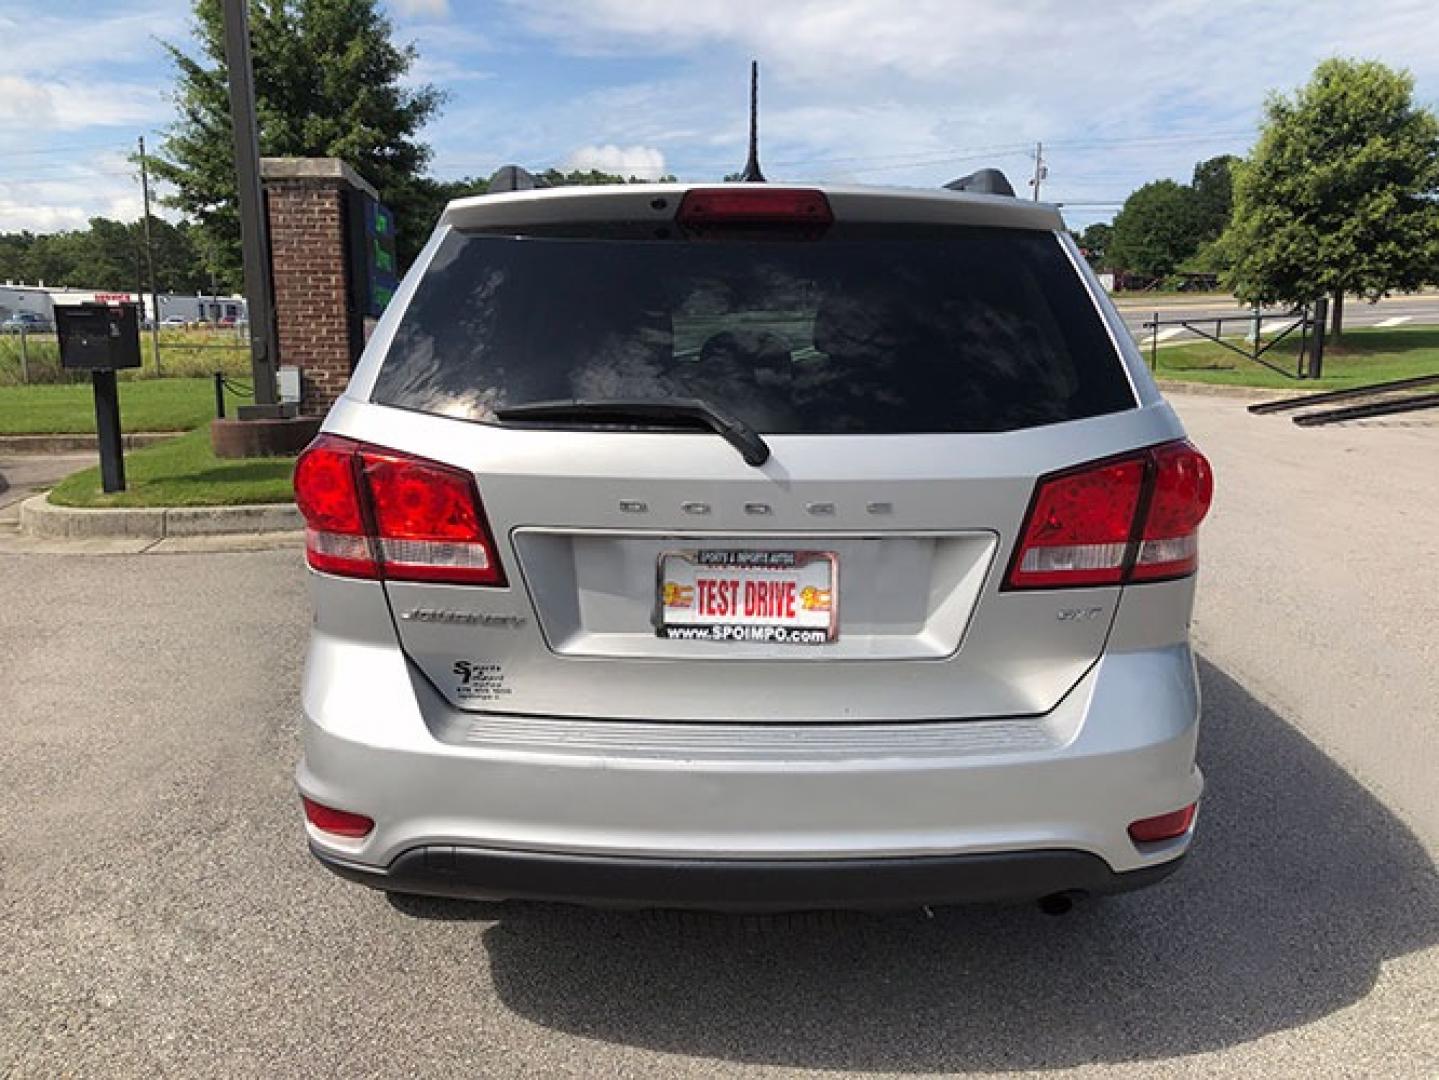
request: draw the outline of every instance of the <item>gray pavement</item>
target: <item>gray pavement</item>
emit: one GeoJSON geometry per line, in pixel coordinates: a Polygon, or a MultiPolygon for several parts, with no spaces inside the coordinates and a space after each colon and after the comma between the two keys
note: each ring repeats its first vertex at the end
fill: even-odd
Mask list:
{"type": "Polygon", "coordinates": [[[1429,609],[1439,586],[1439,506],[1424,497],[1439,464],[1434,430],[1365,426],[1303,431],[1281,418],[1249,418],[1236,400],[1189,397],[1179,407],[1218,469],[1220,495],[1204,540],[1204,583],[1196,622],[1207,708],[1201,755],[1210,785],[1192,863],[1165,886],[1049,918],[1028,907],[792,921],[688,918],[386,899],[326,876],[305,854],[291,780],[307,615],[299,551],[0,557],[0,1076],[667,1076],[774,1075],[810,1070],[1000,1074],[1062,1069],[1079,1076],[1433,1077],[1439,1070],[1439,813],[1433,793],[1439,677],[1429,609]]]}
{"type": "Polygon", "coordinates": [[[64,453],[42,455],[0,454],[0,529],[4,528],[4,523],[18,521],[18,504],[36,492],[49,487],[68,474],[95,463],[97,459],[94,453],[64,453]]]}

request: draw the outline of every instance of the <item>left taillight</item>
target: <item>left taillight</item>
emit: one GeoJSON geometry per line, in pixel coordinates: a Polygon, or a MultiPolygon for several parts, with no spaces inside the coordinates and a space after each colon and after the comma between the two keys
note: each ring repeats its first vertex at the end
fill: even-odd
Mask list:
{"type": "Polygon", "coordinates": [[[452,466],[330,435],[321,435],[297,461],[294,483],[297,504],[306,521],[307,559],[314,569],[342,576],[498,586],[506,582],[472,475],[452,466]]]}
{"type": "Polygon", "coordinates": [[[321,435],[300,456],[295,467],[294,488],[297,505],[306,523],[307,560],[314,569],[344,576],[374,578],[379,577],[379,568],[366,524],[358,470],[358,444],[335,436],[321,435]]]}
{"type": "Polygon", "coordinates": [[[1116,458],[1103,460],[1042,478],[1037,485],[1004,587],[1010,589],[1091,587],[1171,579],[1192,574],[1197,567],[1197,530],[1212,503],[1213,483],[1209,462],[1191,443],[1181,440],[1116,458]]]}

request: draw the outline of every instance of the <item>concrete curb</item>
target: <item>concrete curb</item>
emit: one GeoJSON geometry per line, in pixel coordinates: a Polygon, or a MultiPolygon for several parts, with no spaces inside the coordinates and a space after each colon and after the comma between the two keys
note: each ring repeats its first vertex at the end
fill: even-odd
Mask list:
{"type": "Polygon", "coordinates": [[[209,507],[149,508],[71,508],[52,505],[46,495],[37,495],[23,502],[20,508],[20,531],[30,537],[48,539],[70,539],[114,537],[160,540],[168,538],[289,532],[304,529],[303,518],[294,504],[276,504],[209,507]]]}
{"type": "Polygon", "coordinates": [[[1295,390],[1249,387],[1218,384],[1187,382],[1178,380],[1160,379],[1155,382],[1163,394],[1181,394],[1245,399],[1252,402],[1279,399],[1309,393],[1319,393],[1323,391],[1295,390]]]}
{"type": "MultiPolygon", "coordinates": [[[[40,434],[36,435],[0,435],[0,454],[49,454],[82,451],[98,451],[97,438],[94,434],[40,434]]],[[[131,433],[122,436],[123,449],[132,450],[157,444],[178,437],[186,432],[163,432],[131,433]]]]}

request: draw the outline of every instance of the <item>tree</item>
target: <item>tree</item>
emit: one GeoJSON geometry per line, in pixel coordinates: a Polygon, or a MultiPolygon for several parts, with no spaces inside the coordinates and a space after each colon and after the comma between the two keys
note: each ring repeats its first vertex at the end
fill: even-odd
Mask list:
{"type": "MultiPolygon", "coordinates": [[[[455,199],[486,194],[489,187],[489,180],[475,177],[467,177],[456,180],[444,181],[421,177],[412,183],[411,206],[412,217],[422,229],[421,237],[427,236],[448,202],[455,199]]],[[[632,177],[627,181],[623,176],[602,172],[598,170],[562,172],[554,167],[540,172],[532,172],[537,187],[584,186],[649,182],[632,177]]],[[[674,176],[664,176],[661,180],[674,181],[674,176]]]]}
{"type": "MultiPolygon", "coordinates": [[[[101,217],[92,218],[87,229],[37,235],[28,233],[0,234],[0,280],[22,280],[30,283],[121,291],[148,292],[149,281],[145,266],[143,226],[140,221],[126,223],[101,217]]],[[[190,293],[208,290],[208,279],[192,239],[190,227],[183,222],[179,225],[151,216],[151,234],[157,286],[160,292],[190,293]]]]}
{"type": "Polygon", "coordinates": [[[1204,244],[1220,237],[1231,221],[1233,201],[1233,168],[1241,159],[1234,155],[1225,154],[1208,159],[1195,165],[1191,182],[1204,244]]]}
{"type": "Polygon", "coordinates": [[[1108,256],[1113,240],[1114,227],[1105,223],[1095,223],[1086,227],[1075,239],[1086,255],[1091,265],[1097,270],[1108,267],[1110,263],[1108,256]]]}
{"type": "Polygon", "coordinates": [[[1236,176],[1234,218],[1225,242],[1235,259],[1228,281],[1239,298],[1256,304],[1308,302],[1326,294],[1333,297],[1332,339],[1342,340],[1344,295],[1352,293],[1373,301],[1393,291],[1418,288],[1439,263],[1439,118],[1413,102],[1413,78],[1376,62],[1333,59],[1320,63],[1308,84],[1291,97],[1272,95],[1266,104],[1267,119],[1255,148],[1236,176]]]}
{"type": "MultiPolygon", "coordinates": [[[[417,56],[413,45],[399,46],[392,41],[392,24],[379,12],[377,0],[250,0],[250,24],[260,151],[265,156],[335,156],[346,161],[375,186],[396,216],[398,255],[407,263],[425,238],[430,225],[418,211],[427,193],[418,182],[431,150],[416,135],[441,104],[443,94],[431,85],[409,86],[403,81],[417,56]]],[[[181,117],[170,127],[159,156],[151,160],[154,172],[175,189],[165,200],[192,220],[207,263],[222,285],[237,289],[241,281],[240,241],[220,0],[194,0],[194,30],[198,51],[193,55],[174,43],[165,46],[178,72],[174,98],[181,117]]]]}
{"type": "Polygon", "coordinates": [[[1182,262],[1196,252],[1203,241],[1202,216],[1194,189],[1167,179],[1145,184],[1130,195],[1114,220],[1108,259],[1115,267],[1157,278],[1168,276],[1182,262]]]}

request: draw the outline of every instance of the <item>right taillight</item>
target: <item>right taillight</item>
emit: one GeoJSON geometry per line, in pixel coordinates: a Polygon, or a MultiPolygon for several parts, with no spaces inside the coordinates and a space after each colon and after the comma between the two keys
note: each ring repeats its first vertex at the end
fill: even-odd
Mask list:
{"type": "Polygon", "coordinates": [[[1162,445],[1149,451],[1153,462],[1152,482],[1143,529],[1130,580],[1143,581],[1183,576],[1194,572],[1197,566],[1197,531],[1211,504],[1213,492],[1213,475],[1207,459],[1187,441],[1162,445]]]}
{"type": "Polygon", "coordinates": [[[1178,441],[1044,477],[1037,486],[1005,584],[1008,589],[1063,588],[1111,585],[1176,578],[1193,573],[1197,565],[1197,530],[1212,500],[1212,472],[1205,457],[1187,441],[1178,441]]]}
{"type": "Polygon", "coordinates": [[[294,481],[297,504],[306,521],[307,560],[314,569],[343,576],[501,586],[506,582],[471,474],[448,465],[330,435],[321,435],[304,451],[297,462],[294,481]]]}

